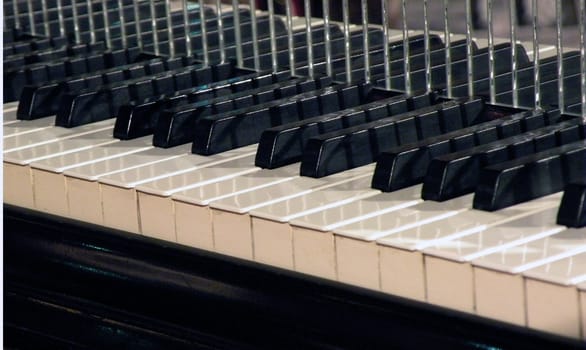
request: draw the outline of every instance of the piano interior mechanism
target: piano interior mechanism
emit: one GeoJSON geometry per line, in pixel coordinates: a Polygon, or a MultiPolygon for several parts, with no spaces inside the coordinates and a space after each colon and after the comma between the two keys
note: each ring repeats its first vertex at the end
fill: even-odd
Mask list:
{"type": "Polygon", "coordinates": [[[314,0],[252,1],[13,0],[4,2],[3,69],[4,280],[4,337],[8,348],[425,348],[429,347],[487,349],[582,348],[586,337],[586,6],[585,1],[359,0],[323,1],[314,0]]]}

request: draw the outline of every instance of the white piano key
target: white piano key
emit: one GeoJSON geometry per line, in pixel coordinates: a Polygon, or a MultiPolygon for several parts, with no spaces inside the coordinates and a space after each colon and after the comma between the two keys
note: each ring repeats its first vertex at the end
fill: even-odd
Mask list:
{"type": "Polygon", "coordinates": [[[17,115],[18,101],[13,102],[5,103],[3,105],[3,125],[9,125],[20,121],[17,119],[17,115]]]}
{"type": "Polygon", "coordinates": [[[578,284],[579,296],[580,311],[581,329],[581,338],[586,341],[586,282],[582,283],[578,284]]]}
{"type": "Polygon", "coordinates": [[[13,152],[24,149],[37,146],[51,143],[66,139],[80,136],[106,130],[113,131],[114,119],[109,119],[104,121],[85,125],[74,128],[53,127],[25,134],[7,138],[3,140],[3,151],[5,155],[10,152],[13,152]]]}
{"type": "Polygon", "coordinates": [[[562,259],[525,271],[523,275],[532,279],[539,280],[546,282],[567,286],[573,286],[586,281],[586,252],[562,259]]]}
{"type": "Polygon", "coordinates": [[[8,124],[3,124],[3,136],[5,139],[11,137],[44,130],[55,127],[54,124],[54,118],[43,118],[29,121],[20,121],[8,124]]]}

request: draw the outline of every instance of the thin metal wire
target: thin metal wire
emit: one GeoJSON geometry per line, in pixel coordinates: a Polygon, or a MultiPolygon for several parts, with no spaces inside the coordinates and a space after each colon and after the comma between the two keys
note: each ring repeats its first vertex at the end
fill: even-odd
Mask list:
{"type": "MultiPolygon", "coordinates": [[[[165,10],[167,22],[168,41],[169,55],[174,57],[175,53],[175,47],[173,29],[173,25],[171,13],[171,5],[170,0],[165,0],[165,10]]],[[[189,24],[184,22],[183,26],[188,26],[189,24]]]]}
{"type": "Polygon", "coordinates": [[[118,0],[119,21],[120,25],[120,30],[121,42],[123,47],[127,47],[126,23],[123,1],[122,0],[118,0]]]}
{"type": "Polygon", "coordinates": [[[199,0],[198,5],[199,3],[199,8],[201,31],[201,36],[202,46],[204,61],[204,65],[207,66],[209,65],[209,54],[207,42],[207,31],[206,16],[205,9],[204,0],[199,0]]]}
{"type": "Polygon", "coordinates": [[[472,17],[472,7],[471,0],[466,0],[466,40],[467,62],[467,76],[468,96],[474,96],[474,68],[473,47],[473,43],[472,36],[473,38],[472,17]]]}
{"type": "Polygon", "coordinates": [[[188,2],[187,0],[183,0],[182,3],[182,8],[183,20],[185,24],[184,27],[185,44],[186,48],[186,55],[188,56],[192,56],[193,52],[192,48],[190,32],[191,25],[189,13],[189,9],[188,2]]]}
{"type": "Polygon", "coordinates": [[[140,22],[141,22],[139,6],[139,0],[134,0],[133,3],[134,18],[136,31],[137,43],[138,46],[141,50],[143,47],[143,43],[141,30],[141,26],[140,22]]]}
{"type": "Polygon", "coordinates": [[[32,2],[31,0],[27,0],[27,9],[29,20],[29,29],[31,34],[34,35],[36,34],[36,27],[34,17],[34,12],[32,2]]]}
{"type": "Polygon", "coordinates": [[[323,7],[323,20],[325,40],[324,44],[325,46],[326,73],[329,77],[333,76],[332,59],[331,45],[330,40],[331,42],[330,19],[330,12],[329,1],[322,1],[323,7]]]}
{"type": "Polygon", "coordinates": [[[408,95],[412,93],[411,70],[410,54],[409,39],[408,28],[406,15],[407,11],[406,8],[407,0],[402,0],[401,8],[402,14],[402,21],[403,43],[403,57],[404,69],[405,87],[405,91],[408,95]]]}
{"type": "Polygon", "coordinates": [[[558,105],[561,113],[565,113],[564,80],[563,51],[563,17],[562,0],[556,0],[556,44],[557,64],[559,81],[558,88],[558,105]]]}
{"type": "Polygon", "coordinates": [[[62,0],[58,0],[56,1],[57,7],[58,17],[59,27],[59,31],[61,37],[65,36],[65,26],[63,10],[62,0]]]}
{"type": "Polygon", "coordinates": [[[155,55],[159,55],[160,53],[159,40],[157,22],[157,18],[155,6],[155,1],[150,1],[150,9],[151,23],[151,27],[153,38],[154,51],[155,55]]]}
{"type": "Polygon", "coordinates": [[[490,102],[495,105],[496,99],[496,93],[495,70],[495,60],[494,37],[493,14],[493,0],[487,0],[487,12],[488,34],[489,74],[489,86],[490,102]]]}
{"type": "Polygon", "coordinates": [[[539,64],[540,56],[539,47],[538,24],[538,0],[532,0],[532,27],[533,49],[533,55],[534,77],[534,103],[535,109],[541,109],[541,100],[540,73],[539,64]]]}
{"type": "Polygon", "coordinates": [[[509,0],[509,12],[510,20],[509,18],[510,28],[511,56],[511,72],[512,94],[512,104],[515,109],[519,106],[518,81],[518,72],[517,74],[518,66],[517,31],[517,6],[515,0],[509,0]]]}
{"type": "Polygon", "coordinates": [[[444,31],[445,53],[446,77],[446,83],[447,97],[452,99],[453,95],[452,68],[451,45],[451,36],[449,18],[449,0],[443,0],[444,24],[444,31]]]}
{"type": "Polygon", "coordinates": [[[112,46],[110,28],[109,13],[108,11],[107,0],[102,0],[102,4],[104,21],[104,29],[106,44],[108,48],[111,48],[112,46]]]}
{"type": "Polygon", "coordinates": [[[428,0],[424,0],[423,5],[424,30],[424,48],[425,54],[424,52],[425,64],[425,70],[426,92],[432,92],[432,85],[431,62],[431,57],[430,38],[429,15],[428,0]]]}
{"type": "Polygon", "coordinates": [[[235,36],[236,50],[237,66],[242,68],[243,64],[242,38],[241,26],[240,13],[239,11],[238,0],[232,0],[233,14],[234,28],[235,36]]]}
{"type": "Polygon", "coordinates": [[[49,36],[51,35],[50,30],[49,15],[47,4],[47,0],[42,0],[41,3],[42,7],[42,11],[44,28],[44,32],[45,36],[49,36]]]}
{"type": "Polygon", "coordinates": [[[295,54],[293,34],[293,26],[292,17],[291,0],[285,0],[286,11],[287,25],[288,46],[289,58],[289,64],[291,75],[295,76],[296,72],[295,65],[295,54]]]}
{"type": "MultiPolygon", "coordinates": [[[[92,44],[96,43],[95,26],[93,8],[92,0],[86,0],[87,13],[88,17],[88,22],[90,34],[90,41],[92,44]]],[[[104,11],[107,9],[101,9],[104,11]]]]}
{"type": "Polygon", "coordinates": [[[304,0],[304,4],[306,31],[307,54],[308,66],[308,75],[313,78],[314,76],[314,67],[313,50],[313,46],[311,26],[311,0],[304,0]]]}
{"type": "Polygon", "coordinates": [[[221,0],[216,0],[216,9],[218,28],[218,37],[220,53],[220,60],[222,63],[227,61],[226,60],[225,35],[224,30],[223,15],[222,4],[221,0]]]}
{"type": "Polygon", "coordinates": [[[250,4],[251,23],[252,29],[252,37],[254,68],[258,72],[260,69],[260,62],[259,55],[258,36],[257,19],[256,10],[256,1],[251,1],[250,4]]]}
{"type": "Polygon", "coordinates": [[[371,80],[371,70],[370,63],[369,33],[368,5],[367,0],[361,0],[362,23],[363,43],[364,72],[364,79],[368,84],[371,80]]]}
{"type": "Polygon", "coordinates": [[[274,72],[278,71],[277,49],[276,36],[275,22],[274,5],[274,0],[267,0],[268,4],[269,20],[270,42],[271,50],[271,65],[274,72]]]}
{"type": "Polygon", "coordinates": [[[389,13],[387,0],[381,0],[381,11],[383,31],[383,50],[384,50],[383,54],[385,74],[385,88],[389,90],[391,89],[391,71],[390,66],[389,43],[389,22],[388,15],[389,13]]]}
{"type": "Polygon", "coordinates": [[[74,28],[74,34],[76,44],[81,42],[80,35],[79,17],[78,12],[76,1],[77,0],[72,0],[72,13],[74,28]]]}
{"type": "Polygon", "coordinates": [[[581,84],[581,115],[583,124],[586,124],[586,42],[585,44],[586,36],[586,0],[580,0],[580,14],[579,18],[580,32],[580,44],[581,84]]]}
{"type": "Polygon", "coordinates": [[[343,19],[344,43],[345,61],[346,81],[351,84],[352,78],[351,71],[352,73],[350,57],[351,53],[350,31],[349,26],[350,28],[349,11],[348,0],[342,0],[343,12],[343,19]]]}

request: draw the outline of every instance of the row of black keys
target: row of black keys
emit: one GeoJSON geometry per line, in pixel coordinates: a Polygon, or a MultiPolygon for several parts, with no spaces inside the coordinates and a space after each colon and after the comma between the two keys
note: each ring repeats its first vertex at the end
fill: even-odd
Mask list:
{"type": "MultiPolygon", "coordinates": [[[[487,106],[479,99],[463,101],[439,101],[434,95],[424,94],[408,97],[373,88],[368,84],[349,85],[333,84],[330,79],[289,78],[287,73],[260,75],[236,69],[230,64],[201,68],[188,60],[161,60],[158,66],[168,69],[163,76],[156,76],[157,85],[147,83],[142,87],[136,83],[154,80],[144,79],[132,83],[133,95],[121,100],[137,102],[141,97],[158,108],[158,120],[146,120],[155,133],[155,142],[167,147],[194,140],[193,148],[196,153],[211,154],[260,141],[256,164],[268,168],[301,160],[302,175],[323,176],[379,160],[373,181],[374,187],[389,190],[400,188],[392,179],[400,179],[404,186],[424,181],[424,197],[439,200],[447,199],[476,189],[475,207],[492,210],[561,189],[565,183],[580,179],[584,173],[584,130],[581,124],[571,120],[560,124],[554,113],[516,113],[508,117],[489,120],[505,112],[487,106]],[[176,75],[186,70],[168,63],[179,62],[195,69],[189,70],[193,85],[216,82],[213,86],[193,88],[186,94],[161,95],[164,76],[171,91],[178,86],[176,75]],[[556,165],[560,176],[548,176],[551,172],[530,170],[538,167],[556,165]],[[472,176],[458,176],[462,163],[470,167],[472,176]],[[173,129],[182,139],[160,138],[173,129]],[[557,159],[557,163],[543,162],[544,157],[557,159]],[[525,176],[535,177],[536,181],[524,181],[525,176]],[[511,188],[502,188],[503,184],[516,184],[511,188]],[[168,105],[183,100],[170,110],[168,105]],[[233,83],[221,82],[229,77],[233,79],[233,83]],[[500,176],[507,176],[508,181],[502,181],[500,176]],[[159,130],[159,124],[167,126],[159,130]]],[[[117,111],[107,93],[98,98],[89,98],[84,106],[106,105],[111,106],[100,115],[118,115],[116,130],[130,130],[120,110],[133,110],[134,106],[126,105],[117,111]]],[[[136,135],[125,135],[128,139],[150,132],[142,130],[136,135]]],[[[151,62],[148,66],[154,73],[157,62],[151,62]]],[[[65,94],[65,100],[71,99],[72,94],[65,94]]],[[[73,94],[74,100],[83,95],[73,94]]]]}

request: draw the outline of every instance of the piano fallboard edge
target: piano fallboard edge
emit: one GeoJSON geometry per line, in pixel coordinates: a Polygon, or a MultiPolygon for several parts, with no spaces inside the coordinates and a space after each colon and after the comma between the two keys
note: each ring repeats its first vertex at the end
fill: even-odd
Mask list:
{"type": "Polygon", "coordinates": [[[12,348],[172,348],[337,348],[451,348],[490,349],[583,348],[583,343],[564,338],[339,283],[238,259],[4,204],[4,324],[5,346],[12,348]]]}

